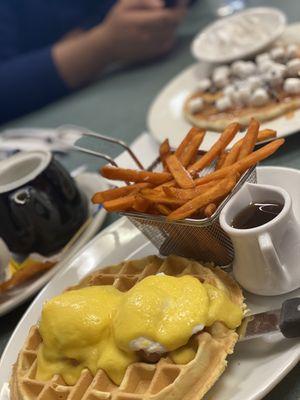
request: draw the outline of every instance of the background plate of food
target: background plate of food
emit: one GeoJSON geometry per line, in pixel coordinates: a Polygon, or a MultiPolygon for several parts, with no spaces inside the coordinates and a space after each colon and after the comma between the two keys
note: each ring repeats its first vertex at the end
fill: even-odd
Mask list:
{"type": "MultiPolygon", "coordinates": [[[[0,265],[3,272],[0,284],[0,316],[4,315],[31,297],[41,289],[53,276],[60,268],[63,268],[64,262],[74,254],[98,232],[103,223],[107,213],[105,209],[89,205],[89,217],[83,225],[61,252],[49,258],[42,257],[37,254],[33,254],[21,263],[17,263],[11,258],[7,266],[0,265]]],[[[107,184],[99,175],[92,173],[82,173],[75,177],[76,182],[89,201],[97,187],[107,189],[107,184]]],[[[0,252],[6,251],[2,245],[0,252]]]]}
{"type": "Polygon", "coordinates": [[[263,50],[278,38],[284,31],[286,24],[286,16],[281,10],[270,7],[251,7],[225,18],[220,18],[210,24],[194,38],[191,48],[192,52],[196,59],[214,63],[220,63],[231,62],[237,59],[246,58],[263,50]]]}
{"type": "MultiPolygon", "coordinates": [[[[14,381],[18,386],[13,385],[13,397],[2,397],[6,399],[13,398],[23,398],[24,390],[30,390],[30,398],[34,400],[43,389],[44,396],[51,393],[52,398],[61,398],[62,392],[65,399],[76,390],[81,395],[89,393],[92,397],[107,396],[113,391],[121,399],[134,398],[141,399],[145,390],[149,399],[162,399],[163,390],[180,389],[188,390],[192,386],[177,378],[181,376],[182,365],[177,366],[168,361],[161,360],[160,367],[164,369],[161,382],[154,385],[155,378],[156,364],[135,363],[135,367],[131,366],[120,395],[118,387],[99,371],[94,379],[88,371],[82,375],[82,380],[78,381],[73,391],[57,376],[48,384],[36,382],[34,374],[36,351],[39,342],[33,334],[24,349],[24,342],[31,327],[37,324],[45,301],[63,292],[66,288],[76,285],[89,274],[93,285],[117,283],[117,287],[121,290],[126,291],[135,284],[137,269],[143,274],[153,274],[153,264],[136,267],[137,263],[123,263],[123,276],[114,276],[117,266],[104,270],[105,266],[119,263],[126,260],[143,258],[157,253],[155,249],[147,240],[126,218],[122,218],[107,228],[82,249],[79,253],[65,264],[63,270],[54,277],[29,308],[13,334],[2,357],[0,368],[0,389],[9,396],[7,389],[12,370],[11,366],[15,363],[22,348],[22,359],[28,361],[20,366],[20,359],[15,369],[14,381]]],[[[299,340],[287,340],[279,334],[272,334],[249,342],[245,341],[237,344],[233,353],[228,360],[228,367],[207,396],[221,400],[259,400],[278,383],[299,360],[300,354],[299,340]]],[[[254,313],[277,308],[286,298],[299,296],[299,290],[288,295],[267,297],[245,294],[247,307],[254,313]]],[[[215,371],[220,373],[220,369],[216,366],[215,371]]],[[[195,393],[191,398],[198,398],[195,393]]],[[[88,284],[86,279],[82,284],[88,284]]],[[[190,379],[196,378],[190,375],[190,379]]]]}
{"type": "Polygon", "coordinates": [[[148,114],[148,128],[153,135],[160,143],[168,136],[171,146],[177,147],[182,138],[182,133],[188,130],[191,125],[206,128],[209,132],[202,145],[204,152],[219,138],[219,132],[230,122],[234,120],[246,125],[251,117],[255,117],[262,122],[262,129],[267,121],[268,128],[277,130],[280,138],[297,132],[300,128],[300,82],[299,78],[300,64],[299,51],[300,39],[300,23],[296,24],[289,25],[277,43],[266,53],[261,54],[253,61],[235,62],[229,66],[219,66],[200,62],[189,67],[172,80],[159,94],[152,104],[148,114]]]}

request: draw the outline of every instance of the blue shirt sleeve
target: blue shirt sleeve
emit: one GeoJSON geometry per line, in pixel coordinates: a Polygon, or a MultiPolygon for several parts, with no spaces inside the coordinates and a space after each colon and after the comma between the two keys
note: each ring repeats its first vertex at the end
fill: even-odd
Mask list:
{"type": "Polygon", "coordinates": [[[28,54],[20,55],[8,60],[0,61],[0,124],[9,120],[30,112],[43,106],[63,96],[70,92],[63,80],[60,77],[54,64],[51,52],[51,46],[28,54]]]}
{"type": "Polygon", "coordinates": [[[66,94],[70,91],[59,74],[54,64],[50,46],[27,53],[23,53],[19,47],[20,36],[18,16],[12,0],[0,0],[0,124],[29,112],[30,112],[43,106],[50,102],[55,100],[66,94]]]}

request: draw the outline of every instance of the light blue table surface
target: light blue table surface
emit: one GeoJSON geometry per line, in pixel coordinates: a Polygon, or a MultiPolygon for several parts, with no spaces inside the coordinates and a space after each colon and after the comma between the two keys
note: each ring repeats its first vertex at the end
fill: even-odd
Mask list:
{"type": "MultiPolygon", "coordinates": [[[[0,130],[7,128],[32,127],[55,127],[68,123],[86,127],[99,132],[131,142],[146,128],[146,119],[147,111],[153,99],[165,84],[177,74],[194,61],[190,53],[190,43],[194,35],[215,18],[214,11],[218,0],[200,0],[191,9],[184,24],[180,28],[176,47],[167,57],[152,63],[112,73],[89,87],[27,116],[0,127],[0,130]]],[[[265,400],[300,400],[300,365],[298,364],[265,398],[265,400]]],[[[287,139],[285,146],[275,155],[262,164],[279,165],[300,168],[300,136],[296,134],[287,139]]],[[[254,0],[248,2],[248,6],[274,6],[283,10],[287,15],[289,22],[296,22],[300,20],[300,0],[274,0],[262,1],[254,0]]],[[[0,319],[0,354],[1,354],[14,328],[30,303],[27,303],[0,319]]],[[[94,172],[99,166],[99,159],[74,152],[61,160],[70,170],[84,163],[94,172]]],[[[110,145],[102,147],[98,142],[90,139],[82,139],[83,145],[109,153],[113,156],[117,155],[120,150],[110,145]]],[[[117,216],[109,216],[106,221],[106,226],[115,220],[117,216]]]]}

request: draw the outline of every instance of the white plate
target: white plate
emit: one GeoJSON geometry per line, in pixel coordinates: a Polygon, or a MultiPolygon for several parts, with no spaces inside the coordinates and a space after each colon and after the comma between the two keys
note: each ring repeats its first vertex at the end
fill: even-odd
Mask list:
{"type": "MultiPolygon", "coordinates": [[[[202,63],[199,62],[187,68],[168,83],[157,96],[150,107],[147,118],[148,127],[153,136],[160,142],[169,137],[170,145],[176,148],[191,126],[184,118],[182,110],[184,102],[188,95],[195,91],[196,84],[199,79],[208,76],[212,68],[212,64],[202,63]]],[[[262,128],[267,127],[278,131],[278,137],[284,137],[297,132],[300,128],[300,110],[298,110],[288,116],[283,116],[262,124],[262,128]]],[[[300,23],[289,25],[280,40],[281,42],[290,43],[300,43],[300,23]]],[[[207,151],[217,139],[220,133],[214,132],[208,132],[200,148],[207,151]]],[[[236,141],[242,136],[237,135],[236,141]]]]}
{"type": "Polygon", "coordinates": [[[94,206],[91,204],[90,199],[96,190],[104,190],[108,188],[108,186],[104,179],[97,174],[91,173],[84,173],[74,177],[79,187],[85,194],[90,205],[89,213],[93,218],[92,222],[87,227],[66,253],[64,260],[60,262],[54,267],[39,277],[26,282],[10,290],[6,293],[0,296],[0,316],[4,315],[31,297],[36,293],[65,265],[65,261],[69,259],[84,245],[99,231],[103,223],[107,213],[105,209],[94,206]]]}
{"type": "MultiPolygon", "coordinates": [[[[32,325],[36,324],[39,319],[44,301],[60,293],[67,287],[75,284],[87,274],[107,265],[117,263],[124,259],[142,257],[158,252],[153,246],[126,218],[121,218],[98,235],[89,243],[71,260],[62,263],[62,269],[41,292],[29,308],[15,330],[3,354],[0,364],[0,388],[8,382],[11,372],[11,366],[16,361],[19,350],[23,345],[24,339],[32,325]]],[[[230,358],[228,368],[206,398],[212,398],[220,400],[257,400],[262,398],[295,366],[300,359],[300,340],[286,339],[279,334],[273,334],[265,337],[238,344],[234,353],[230,358]]],[[[298,200],[300,183],[300,172],[290,169],[266,167],[257,169],[259,182],[266,182],[279,185],[285,188],[291,187],[290,195],[298,200]],[[288,180],[292,181],[288,187],[288,180]]],[[[300,296],[300,289],[287,295],[267,297],[252,295],[245,293],[247,305],[254,312],[259,312],[279,307],[284,300],[291,297],[300,296]]],[[[295,210],[300,218],[300,211],[297,207],[295,210]]]]}
{"type": "Polygon", "coordinates": [[[208,62],[219,63],[228,63],[238,59],[250,57],[263,50],[279,37],[283,33],[286,23],[286,17],[284,13],[278,9],[270,7],[257,7],[248,9],[228,17],[219,19],[208,26],[197,35],[193,41],[191,47],[192,53],[196,59],[208,62]],[[260,28],[260,34],[257,33],[260,28]]]}

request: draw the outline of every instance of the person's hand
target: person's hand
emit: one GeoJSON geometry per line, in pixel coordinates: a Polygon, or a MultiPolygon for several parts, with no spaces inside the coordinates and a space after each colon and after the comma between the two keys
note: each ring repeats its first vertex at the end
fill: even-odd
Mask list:
{"type": "Polygon", "coordinates": [[[179,0],[178,6],[171,8],[165,8],[163,0],[119,0],[107,16],[101,25],[110,45],[110,56],[115,61],[123,63],[130,63],[154,58],[167,52],[171,49],[174,43],[176,29],[178,25],[184,17],[186,10],[186,0],[179,0]]]}
{"type": "Polygon", "coordinates": [[[176,28],[185,15],[187,0],[178,0],[178,5],[173,8],[165,8],[161,0],[119,0],[102,23],[87,31],[73,33],[52,45],[52,54],[53,60],[59,74],[68,87],[73,89],[83,86],[96,79],[106,68],[115,63],[126,64],[150,59],[163,54],[170,50],[174,42],[176,28]]]}

